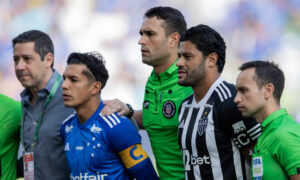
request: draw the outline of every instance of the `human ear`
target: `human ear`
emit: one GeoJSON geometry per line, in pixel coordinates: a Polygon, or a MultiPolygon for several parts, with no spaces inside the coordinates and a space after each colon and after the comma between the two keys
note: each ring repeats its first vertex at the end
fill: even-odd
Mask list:
{"type": "Polygon", "coordinates": [[[102,88],[102,83],[98,81],[96,82],[94,82],[91,89],[91,94],[94,95],[95,95],[99,94],[102,88]]]}
{"type": "Polygon", "coordinates": [[[170,34],[169,37],[169,44],[171,48],[178,48],[179,45],[180,35],[178,32],[174,32],[170,34]]]}
{"type": "Polygon", "coordinates": [[[44,60],[43,60],[47,67],[51,67],[53,63],[54,57],[53,59],[53,54],[51,53],[47,53],[44,58],[44,60]]]}
{"type": "Polygon", "coordinates": [[[274,85],[271,83],[269,83],[263,86],[265,87],[263,87],[264,91],[263,94],[265,99],[268,99],[273,96],[274,90],[274,85]]]}
{"type": "Polygon", "coordinates": [[[211,67],[209,68],[216,66],[217,64],[218,57],[217,53],[213,52],[214,53],[210,53],[206,58],[207,64],[208,62],[208,67],[211,67]]]}

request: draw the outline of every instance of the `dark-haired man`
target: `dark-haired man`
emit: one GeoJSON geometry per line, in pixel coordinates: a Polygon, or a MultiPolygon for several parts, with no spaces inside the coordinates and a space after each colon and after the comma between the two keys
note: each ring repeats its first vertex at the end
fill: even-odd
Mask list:
{"type": "Polygon", "coordinates": [[[180,59],[176,64],[178,67],[178,84],[184,86],[191,86],[195,92],[183,101],[179,113],[179,126],[178,135],[179,143],[183,153],[186,179],[231,179],[249,179],[250,169],[245,157],[241,152],[243,150],[248,157],[247,149],[254,145],[260,133],[260,128],[255,119],[243,120],[241,114],[233,100],[236,93],[234,85],[228,83],[220,77],[225,63],[225,54],[226,46],[224,41],[220,34],[208,26],[204,25],[199,25],[189,29],[182,35],[178,52],[180,59]]]}
{"type": "Polygon", "coordinates": [[[271,62],[261,61],[252,61],[244,64],[239,68],[241,72],[237,78],[236,87],[238,92],[234,100],[238,105],[238,107],[243,116],[248,117],[254,117],[257,122],[261,124],[262,132],[261,136],[259,137],[252,156],[252,176],[254,180],[259,179],[279,179],[283,180],[287,179],[298,180],[300,179],[300,125],[289,115],[287,113],[286,109],[282,109],[280,106],[280,100],[284,87],[285,78],[282,70],[278,68],[278,66],[271,62]]]}
{"type": "Polygon", "coordinates": [[[94,179],[101,180],[128,179],[153,180],[158,179],[157,175],[147,154],[142,148],[141,143],[141,139],[134,126],[128,118],[118,116],[116,113],[108,116],[102,116],[100,113],[104,106],[101,97],[101,91],[104,87],[108,78],[108,73],[105,67],[102,56],[98,53],[73,53],[68,57],[67,66],[63,75],[65,81],[62,86],[65,106],[74,108],[77,112],[65,120],[62,125],[61,130],[61,135],[65,143],[65,150],[71,173],[70,175],[71,179],[94,179]]]}
{"type": "Polygon", "coordinates": [[[177,83],[178,80],[176,63],[178,59],[178,47],[180,36],[186,29],[186,22],[181,12],[176,9],[169,7],[155,7],[150,9],[145,13],[143,23],[140,29],[140,39],[138,43],[141,45],[142,63],[152,66],[153,70],[147,82],[145,89],[145,93],[143,105],[143,110],[134,111],[118,100],[106,102],[108,108],[102,111],[103,114],[109,114],[113,112],[120,111],[120,115],[132,116],[137,122],[140,128],[144,128],[148,133],[155,158],[158,172],[161,179],[184,179],[184,171],[182,157],[177,138],[178,124],[178,111],[181,101],[192,93],[192,88],[180,86],[177,83]]]}
{"type": "Polygon", "coordinates": [[[24,147],[24,174],[25,178],[39,180],[45,180],[49,179],[62,180],[69,179],[69,173],[64,150],[63,142],[60,136],[60,126],[63,120],[71,114],[73,110],[64,106],[63,102],[61,85],[62,81],[61,75],[57,71],[53,69],[54,57],[54,50],[53,43],[49,36],[45,33],[37,30],[30,30],[19,35],[12,40],[13,46],[13,56],[16,76],[20,82],[25,88],[21,95],[21,99],[23,118],[21,122],[21,142],[24,147]]]}

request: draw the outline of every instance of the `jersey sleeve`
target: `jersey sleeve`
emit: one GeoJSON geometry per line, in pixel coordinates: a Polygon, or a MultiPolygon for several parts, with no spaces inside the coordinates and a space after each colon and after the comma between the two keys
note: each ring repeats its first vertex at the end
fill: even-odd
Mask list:
{"type": "Polygon", "coordinates": [[[116,113],[109,116],[102,117],[104,120],[104,126],[106,134],[106,139],[107,137],[108,142],[112,147],[118,153],[131,146],[136,144],[140,144],[141,142],[141,138],[134,126],[128,118],[118,116],[116,113]]]}
{"type": "Polygon", "coordinates": [[[256,144],[257,139],[261,133],[260,124],[258,124],[254,118],[243,118],[237,107],[237,104],[233,102],[233,98],[230,98],[223,102],[219,105],[217,110],[219,119],[218,118],[218,123],[221,127],[220,128],[224,130],[232,139],[236,146],[242,151],[256,144]]]}
{"type": "Polygon", "coordinates": [[[105,122],[112,122],[110,123],[103,123],[107,125],[105,125],[106,136],[113,149],[118,153],[124,165],[127,169],[131,175],[133,177],[137,179],[158,179],[157,175],[149,158],[147,154],[141,145],[141,138],[134,126],[127,117],[120,117],[114,113],[113,115],[103,117],[105,122]]]}
{"type": "MultiPolygon", "coordinates": [[[[295,131],[289,131],[289,129],[285,129],[281,128],[280,130],[278,129],[274,135],[275,136],[273,146],[274,144],[274,152],[276,152],[274,156],[277,158],[280,164],[282,168],[283,167],[285,171],[289,176],[293,175],[300,174],[300,133],[295,131]]],[[[298,128],[298,131],[300,131],[300,128],[298,128]]]]}
{"type": "Polygon", "coordinates": [[[132,176],[137,179],[140,180],[152,180],[158,179],[158,177],[150,159],[149,158],[147,154],[140,144],[136,144],[132,146],[128,148],[127,148],[119,153],[120,156],[124,165],[132,176]]]}

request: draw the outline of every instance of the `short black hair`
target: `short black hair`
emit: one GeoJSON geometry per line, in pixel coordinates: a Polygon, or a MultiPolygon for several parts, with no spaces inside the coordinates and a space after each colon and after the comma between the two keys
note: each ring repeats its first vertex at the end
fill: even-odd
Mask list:
{"type": "Polygon", "coordinates": [[[219,33],[210,27],[206,25],[201,24],[190,28],[181,36],[180,41],[180,42],[185,41],[189,41],[196,45],[197,49],[203,53],[204,57],[205,57],[214,52],[217,53],[218,57],[217,63],[218,71],[220,74],[222,72],[225,64],[226,50],[226,45],[224,40],[219,33]]]}
{"type": "MultiPolygon", "coordinates": [[[[12,40],[13,46],[14,48],[16,44],[17,43],[34,42],[34,49],[40,56],[42,61],[43,61],[45,56],[49,53],[52,53],[54,59],[54,46],[52,41],[48,34],[38,30],[29,30],[31,31],[27,31],[20,34],[12,40]]],[[[52,62],[51,68],[53,69],[54,61],[52,62]]]]}
{"type": "Polygon", "coordinates": [[[273,62],[267,61],[255,60],[257,61],[252,61],[244,63],[239,69],[239,70],[243,71],[250,68],[255,68],[255,74],[254,79],[257,83],[258,87],[261,88],[265,85],[271,82],[274,86],[274,91],[273,95],[278,104],[280,104],[280,99],[284,88],[285,80],[284,74],[282,70],[278,67],[278,65],[273,62]]]}
{"type": "Polygon", "coordinates": [[[103,89],[109,77],[108,72],[105,66],[105,61],[102,55],[98,52],[94,52],[82,53],[75,52],[70,54],[67,60],[67,65],[76,64],[85,64],[92,74],[91,76],[89,72],[83,72],[84,76],[85,74],[89,80],[93,80],[98,81],[102,83],[102,89],[103,89]]]}
{"type": "Polygon", "coordinates": [[[144,14],[144,18],[149,18],[156,17],[165,21],[165,23],[163,26],[163,27],[165,31],[165,35],[168,36],[173,33],[177,31],[180,35],[181,34],[187,29],[187,25],[184,17],[180,11],[174,8],[170,7],[166,7],[158,6],[159,7],[154,7],[150,9],[144,14]]]}

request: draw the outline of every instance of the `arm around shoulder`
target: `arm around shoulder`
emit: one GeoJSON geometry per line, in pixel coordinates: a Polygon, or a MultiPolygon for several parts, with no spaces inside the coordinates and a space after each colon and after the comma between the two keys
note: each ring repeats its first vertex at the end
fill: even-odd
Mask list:
{"type": "Polygon", "coordinates": [[[137,110],[139,111],[135,111],[131,119],[132,120],[134,121],[134,119],[140,129],[144,129],[143,125],[143,121],[142,110],[137,110]]]}

